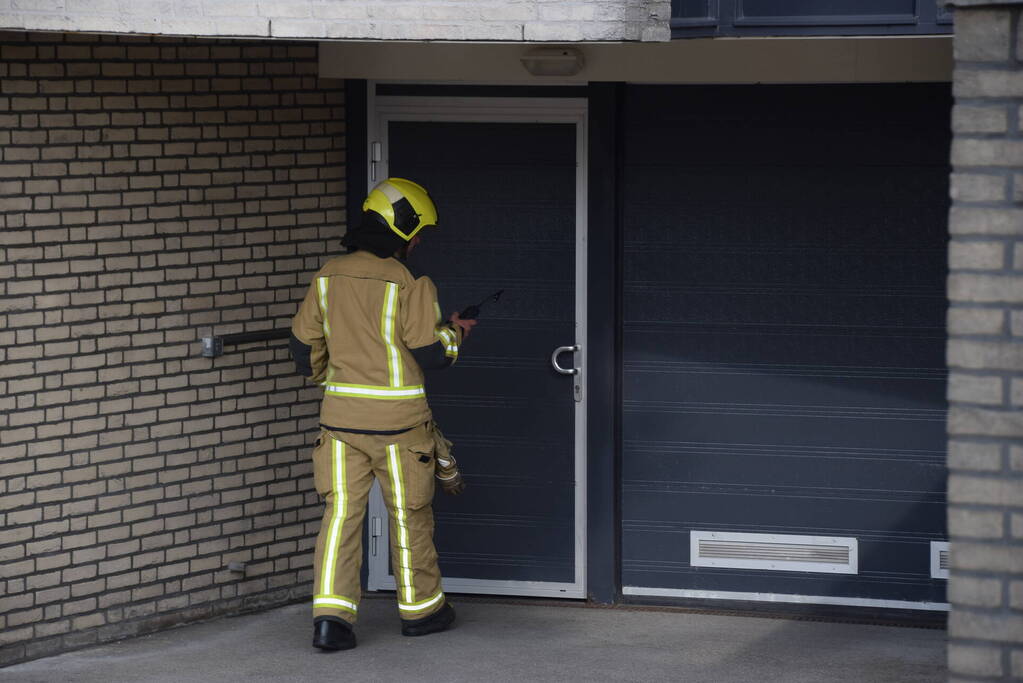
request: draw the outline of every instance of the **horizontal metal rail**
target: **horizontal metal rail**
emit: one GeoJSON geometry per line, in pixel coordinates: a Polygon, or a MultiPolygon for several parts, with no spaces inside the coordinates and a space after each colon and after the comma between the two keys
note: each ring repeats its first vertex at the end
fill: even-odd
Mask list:
{"type": "Polygon", "coordinates": [[[217,357],[223,355],[225,347],[236,346],[242,344],[266,341],[275,341],[288,339],[291,332],[289,328],[235,333],[220,336],[202,337],[202,357],[217,357]]]}
{"type": "Polygon", "coordinates": [[[247,343],[265,341],[270,341],[288,339],[290,335],[290,329],[276,329],[261,331],[236,333],[224,335],[220,338],[224,346],[232,346],[247,343]]]}

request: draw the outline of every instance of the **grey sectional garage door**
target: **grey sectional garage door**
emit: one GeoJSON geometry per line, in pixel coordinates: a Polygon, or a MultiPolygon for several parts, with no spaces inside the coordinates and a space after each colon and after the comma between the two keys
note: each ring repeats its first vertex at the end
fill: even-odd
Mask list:
{"type": "Polygon", "coordinates": [[[684,596],[699,592],[766,593],[914,601],[944,601],[944,582],[930,577],[931,542],[944,540],[945,468],[945,272],[950,92],[946,86],[874,86],[632,87],[627,98],[624,332],[623,577],[625,586],[670,589],[684,596]],[[713,566],[696,566],[690,550],[691,531],[855,538],[855,573],[713,566]]]}

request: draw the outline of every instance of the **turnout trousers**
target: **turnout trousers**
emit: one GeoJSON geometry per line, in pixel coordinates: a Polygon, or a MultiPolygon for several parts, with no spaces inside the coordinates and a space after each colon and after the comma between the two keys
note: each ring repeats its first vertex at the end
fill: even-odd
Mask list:
{"type": "Polygon", "coordinates": [[[421,619],[440,609],[445,603],[433,540],[434,523],[432,509],[435,467],[435,444],[432,424],[428,423],[396,435],[385,435],[322,431],[313,453],[315,486],[326,503],[314,553],[314,617],[335,617],[350,623],[355,623],[361,594],[362,532],[369,492],[374,478],[378,479],[389,514],[391,567],[396,581],[398,608],[402,620],[421,619]]]}

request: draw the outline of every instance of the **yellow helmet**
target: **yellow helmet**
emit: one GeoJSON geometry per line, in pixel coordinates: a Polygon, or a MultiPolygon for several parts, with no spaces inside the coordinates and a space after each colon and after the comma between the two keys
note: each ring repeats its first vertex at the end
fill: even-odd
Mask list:
{"type": "Polygon", "coordinates": [[[362,207],[364,212],[374,212],[383,218],[389,228],[406,242],[410,241],[422,228],[437,224],[437,210],[425,188],[409,180],[392,177],[376,185],[366,198],[362,207]]]}

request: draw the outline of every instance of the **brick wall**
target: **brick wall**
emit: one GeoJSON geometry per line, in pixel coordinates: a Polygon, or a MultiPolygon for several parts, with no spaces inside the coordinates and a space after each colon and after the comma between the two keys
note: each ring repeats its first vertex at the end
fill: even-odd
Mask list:
{"type": "Polygon", "coordinates": [[[262,0],[184,0],[160,3],[143,0],[0,0],[0,28],[212,36],[246,36],[283,38],[510,41],[669,41],[670,2],[663,0],[447,0],[291,0],[282,3],[262,0]]]}
{"type": "Polygon", "coordinates": [[[316,45],[10,33],[0,39],[0,664],[217,615],[293,600],[309,592],[311,552],[319,513],[311,483],[308,446],[316,426],[317,396],[293,372],[283,342],[250,344],[217,359],[200,358],[198,338],[214,330],[218,334],[286,326],[309,279],[340,237],[343,205],[343,125],[339,84],[316,79],[316,45]],[[245,574],[227,571],[228,562],[246,562],[245,574]]]}
{"type": "Polygon", "coordinates": [[[1023,114],[1023,41],[1018,36],[1022,4],[992,8],[958,7],[956,11],[953,160],[949,295],[949,465],[950,469],[948,521],[951,540],[949,664],[952,681],[1023,678],[1023,393],[1023,114]]]}

